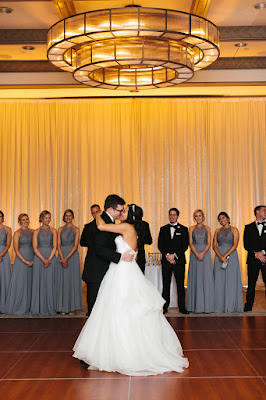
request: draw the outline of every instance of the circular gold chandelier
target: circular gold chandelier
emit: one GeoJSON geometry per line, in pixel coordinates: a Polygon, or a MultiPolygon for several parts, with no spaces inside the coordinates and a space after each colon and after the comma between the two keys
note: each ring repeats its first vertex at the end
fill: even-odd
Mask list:
{"type": "Polygon", "coordinates": [[[87,12],[66,18],[53,25],[48,32],[48,59],[56,66],[65,71],[72,72],[75,79],[80,82],[91,87],[110,89],[119,89],[136,90],[166,87],[179,84],[192,78],[194,71],[206,67],[215,61],[219,55],[219,31],[213,23],[199,16],[179,11],[135,6],[129,6],[122,8],[107,9],[87,12]]]}

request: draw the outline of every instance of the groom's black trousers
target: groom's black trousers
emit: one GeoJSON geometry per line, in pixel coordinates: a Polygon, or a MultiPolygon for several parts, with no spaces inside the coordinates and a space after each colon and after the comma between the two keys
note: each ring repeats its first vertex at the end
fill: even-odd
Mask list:
{"type": "Polygon", "coordinates": [[[87,283],[87,298],[88,310],[88,314],[92,313],[91,312],[97,297],[97,296],[100,286],[101,283],[87,283]]]}

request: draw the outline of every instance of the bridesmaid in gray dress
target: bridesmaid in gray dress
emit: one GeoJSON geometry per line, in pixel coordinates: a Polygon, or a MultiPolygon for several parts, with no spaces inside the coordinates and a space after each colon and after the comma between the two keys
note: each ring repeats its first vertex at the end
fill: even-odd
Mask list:
{"type": "Polygon", "coordinates": [[[79,238],[79,228],[73,225],[74,214],[72,210],[68,209],[64,212],[63,220],[66,224],[58,229],[58,251],[60,259],[57,268],[57,305],[56,310],[60,312],[62,316],[67,313],[74,314],[76,310],[84,309],[83,300],[80,266],[80,262],[78,250],[79,238]]]}
{"type": "Polygon", "coordinates": [[[213,248],[216,254],[214,264],[215,299],[215,312],[224,313],[243,312],[243,299],[241,275],[237,248],[239,240],[239,233],[237,228],[230,226],[230,219],[227,213],[221,212],[218,216],[218,221],[223,226],[215,231],[213,241],[213,248]]]}
{"type": "Polygon", "coordinates": [[[33,279],[32,296],[30,313],[33,315],[56,315],[56,292],[55,277],[57,262],[55,254],[57,249],[57,233],[56,229],[50,227],[49,225],[51,221],[51,215],[49,211],[44,210],[40,215],[39,222],[41,222],[42,226],[33,232],[33,249],[35,253],[33,264],[33,279]]]}
{"type": "Polygon", "coordinates": [[[34,255],[32,244],[33,231],[29,227],[29,218],[27,214],[23,213],[18,216],[18,222],[22,227],[14,233],[13,242],[13,247],[16,254],[14,262],[11,281],[6,304],[6,313],[20,315],[29,314],[30,310],[32,290],[33,259],[34,255]]]}
{"type": "Polygon", "coordinates": [[[209,227],[203,224],[205,216],[202,210],[198,209],[193,213],[193,217],[196,223],[196,225],[189,227],[189,242],[191,250],[188,275],[187,296],[187,310],[197,313],[209,313],[214,312],[214,283],[212,263],[210,254],[211,238],[211,231],[209,227]]]}
{"type": "Polygon", "coordinates": [[[6,301],[8,293],[8,289],[10,284],[11,278],[11,274],[12,270],[10,257],[8,251],[10,247],[12,238],[12,232],[10,227],[3,225],[4,219],[4,213],[0,210],[0,312],[5,314],[6,301]]]}

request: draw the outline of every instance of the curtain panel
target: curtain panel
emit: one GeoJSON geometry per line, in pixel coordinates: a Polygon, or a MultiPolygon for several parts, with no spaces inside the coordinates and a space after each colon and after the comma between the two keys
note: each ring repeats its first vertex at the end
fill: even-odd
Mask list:
{"type": "MultiPolygon", "coordinates": [[[[52,213],[52,225],[57,228],[63,224],[62,217],[65,208],[72,208],[75,214],[75,224],[82,230],[84,223],[90,222],[90,205],[98,202],[102,207],[107,194],[117,193],[126,199],[127,203],[135,202],[144,209],[144,219],[150,223],[154,244],[149,247],[149,251],[157,251],[157,240],[160,227],[168,222],[168,209],[176,206],[180,211],[180,223],[190,227],[193,223],[193,211],[201,207],[206,215],[205,223],[211,227],[212,233],[219,227],[217,216],[220,211],[226,211],[231,219],[231,225],[237,227],[240,233],[239,254],[243,284],[247,284],[246,267],[246,253],[243,247],[243,235],[244,225],[254,220],[253,210],[256,205],[266,203],[266,121],[266,98],[121,98],[109,99],[98,98],[90,99],[14,100],[0,100],[0,158],[1,178],[0,209],[5,213],[5,223],[14,230],[18,229],[17,219],[19,212],[29,213],[32,228],[37,228],[39,214],[44,208],[52,213]]],[[[83,248],[81,254],[86,255],[83,248]]]]}

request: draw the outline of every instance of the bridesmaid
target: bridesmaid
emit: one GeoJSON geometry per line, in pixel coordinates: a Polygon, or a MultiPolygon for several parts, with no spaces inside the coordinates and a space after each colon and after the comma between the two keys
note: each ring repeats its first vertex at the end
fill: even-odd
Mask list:
{"type": "Polygon", "coordinates": [[[12,270],[10,257],[8,251],[10,247],[12,238],[12,233],[11,228],[6,226],[3,224],[4,220],[4,213],[0,210],[0,312],[5,314],[6,301],[8,293],[8,289],[10,284],[12,270]]]}
{"type": "Polygon", "coordinates": [[[73,225],[74,214],[72,210],[68,209],[64,212],[63,220],[66,224],[58,229],[58,251],[60,259],[60,262],[58,266],[57,279],[58,280],[57,287],[58,288],[57,295],[57,305],[56,310],[60,312],[62,316],[67,313],[74,314],[76,310],[84,309],[80,267],[80,262],[78,250],[79,238],[79,228],[73,225]]]}
{"type": "Polygon", "coordinates": [[[6,304],[6,313],[20,315],[29,314],[31,301],[32,287],[33,260],[34,256],[32,241],[33,231],[29,227],[29,215],[23,213],[18,216],[18,222],[22,227],[14,233],[13,241],[13,245],[16,255],[13,267],[12,276],[6,304]]]}
{"type": "Polygon", "coordinates": [[[215,312],[224,313],[243,312],[243,301],[242,286],[240,268],[237,250],[236,251],[239,241],[239,233],[237,228],[230,226],[230,218],[226,212],[220,212],[218,216],[218,221],[222,227],[215,231],[213,241],[213,248],[216,254],[214,264],[215,299],[215,312]]]}
{"type": "Polygon", "coordinates": [[[211,238],[211,231],[209,227],[203,224],[205,217],[204,213],[200,208],[193,212],[193,218],[197,224],[190,227],[189,230],[189,244],[191,249],[188,275],[187,298],[187,310],[197,313],[209,313],[214,312],[214,283],[212,263],[210,254],[211,238]]]}
{"type": "Polygon", "coordinates": [[[33,264],[33,279],[32,296],[30,313],[33,315],[56,315],[56,296],[55,277],[57,261],[55,254],[57,249],[57,233],[56,229],[50,227],[49,225],[51,221],[51,215],[49,211],[45,210],[40,213],[39,221],[42,226],[33,232],[33,249],[35,253],[33,264]]]}

